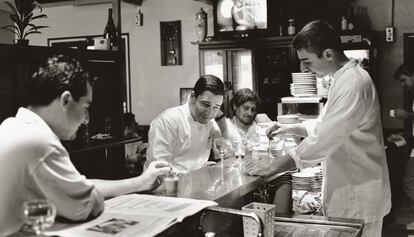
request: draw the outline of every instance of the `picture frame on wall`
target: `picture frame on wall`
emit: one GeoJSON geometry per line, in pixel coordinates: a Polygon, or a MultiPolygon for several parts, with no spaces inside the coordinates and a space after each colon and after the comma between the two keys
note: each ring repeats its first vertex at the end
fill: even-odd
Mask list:
{"type": "Polygon", "coordinates": [[[188,99],[189,96],[193,90],[193,88],[180,88],[180,105],[182,105],[186,103],[188,99]]]}
{"type": "MultiPolygon", "coordinates": [[[[61,47],[78,49],[85,50],[95,50],[94,45],[96,39],[103,39],[103,35],[86,35],[82,36],[60,37],[52,38],[48,38],[47,42],[49,47],[61,47]]],[[[132,112],[131,103],[131,86],[130,63],[130,46],[129,33],[122,33],[121,37],[122,39],[123,47],[125,50],[125,66],[126,88],[127,112],[132,112]]]]}

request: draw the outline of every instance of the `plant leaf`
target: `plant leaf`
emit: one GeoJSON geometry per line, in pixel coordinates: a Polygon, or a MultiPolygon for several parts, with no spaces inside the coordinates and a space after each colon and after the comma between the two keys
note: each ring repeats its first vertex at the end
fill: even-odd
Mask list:
{"type": "Polygon", "coordinates": [[[47,18],[47,15],[45,14],[42,14],[32,17],[31,21],[35,20],[36,19],[43,18],[47,18]]]}
{"type": "Polygon", "coordinates": [[[18,12],[15,6],[11,3],[7,1],[3,2],[11,9],[13,13],[18,14],[18,12]]]}

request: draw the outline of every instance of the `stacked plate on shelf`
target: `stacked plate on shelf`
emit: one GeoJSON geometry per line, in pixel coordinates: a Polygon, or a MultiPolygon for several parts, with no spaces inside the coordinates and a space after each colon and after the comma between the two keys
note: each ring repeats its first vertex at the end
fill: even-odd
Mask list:
{"type": "Polygon", "coordinates": [[[300,97],[313,96],[317,95],[317,91],[316,84],[317,81],[315,75],[314,75],[310,73],[292,73],[292,82],[293,82],[290,86],[290,90],[292,95],[296,97],[300,97]]]}
{"type": "Polygon", "coordinates": [[[293,211],[297,214],[321,214],[323,200],[322,199],[322,191],[321,193],[322,185],[322,170],[320,166],[315,167],[303,169],[296,173],[292,173],[292,207],[293,211]]]}
{"type": "Polygon", "coordinates": [[[321,167],[312,167],[314,168],[309,168],[303,169],[299,172],[292,174],[292,189],[299,190],[305,190],[309,191],[320,192],[321,191],[322,183],[322,171],[321,167]]]}

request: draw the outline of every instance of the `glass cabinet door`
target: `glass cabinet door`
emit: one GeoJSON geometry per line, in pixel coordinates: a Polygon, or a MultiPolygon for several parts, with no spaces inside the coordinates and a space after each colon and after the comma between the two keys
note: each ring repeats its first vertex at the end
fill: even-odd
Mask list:
{"type": "Polygon", "coordinates": [[[224,81],[226,80],[225,77],[226,76],[225,71],[225,51],[223,50],[206,50],[202,52],[201,57],[202,63],[201,74],[204,75],[208,74],[213,75],[219,78],[224,81]]]}
{"type": "Polygon", "coordinates": [[[230,59],[229,62],[229,70],[231,73],[231,79],[229,76],[229,80],[232,84],[233,93],[234,92],[242,88],[249,88],[254,90],[253,83],[253,73],[252,54],[252,50],[248,49],[241,49],[239,50],[231,50],[229,54],[230,59]]]}

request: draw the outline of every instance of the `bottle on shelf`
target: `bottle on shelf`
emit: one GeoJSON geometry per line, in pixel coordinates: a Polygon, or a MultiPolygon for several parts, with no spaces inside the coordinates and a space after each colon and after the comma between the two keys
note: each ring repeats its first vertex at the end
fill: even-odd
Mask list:
{"type": "Polygon", "coordinates": [[[342,16],[341,21],[341,29],[342,31],[346,31],[348,28],[348,23],[346,18],[344,17],[346,16],[342,16]]]}
{"type": "Polygon", "coordinates": [[[289,18],[291,19],[288,19],[289,24],[288,27],[288,35],[295,35],[296,33],[296,31],[295,22],[293,18],[289,18]]]}
{"type": "Polygon", "coordinates": [[[109,8],[108,11],[108,17],[106,25],[104,30],[103,37],[108,40],[109,48],[109,50],[117,50],[117,34],[116,29],[112,16],[112,8],[109,8]]]}

